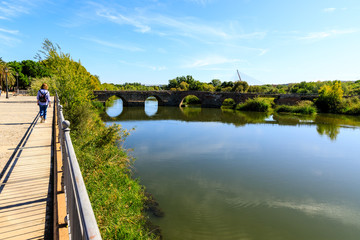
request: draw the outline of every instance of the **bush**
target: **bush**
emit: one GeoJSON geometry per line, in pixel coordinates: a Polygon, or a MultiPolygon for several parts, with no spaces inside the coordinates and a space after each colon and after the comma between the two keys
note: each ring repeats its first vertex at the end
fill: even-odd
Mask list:
{"type": "Polygon", "coordinates": [[[193,95],[188,95],[190,96],[185,97],[183,101],[182,105],[192,105],[201,104],[201,102],[198,97],[197,97],[193,95]]]}
{"type": "Polygon", "coordinates": [[[29,94],[33,96],[36,96],[43,83],[45,83],[48,85],[48,89],[50,93],[53,97],[57,89],[56,82],[55,78],[47,77],[43,77],[45,78],[34,78],[31,82],[31,86],[29,89],[29,94]]]}
{"type": "Polygon", "coordinates": [[[271,108],[271,104],[269,100],[268,99],[260,98],[256,98],[252,99],[249,99],[245,101],[247,102],[238,105],[237,110],[247,111],[266,112],[270,110],[271,108]]]}
{"type": "Polygon", "coordinates": [[[339,81],[335,81],[327,85],[325,85],[320,88],[319,93],[319,97],[320,98],[316,99],[315,103],[317,107],[320,111],[325,112],[337,113],[339,110],[339,106],[341,103],[343,95],[343,90],[341,86],[341,82],[339,81]]]}
{"type": "Polygon", "coordinates": [[[276,107],[275,111],[278,112],[287,112],[291,113],[308,114],[313,114],[317,112],[317,110],[312,101],[300,101],[297,105],[293,106],[285,105],[280,105],[276,107]]]}
{"type": "Polygon", "coordinates": [[[338,113],[352,115],[360,115],[360,99],[357,97],[353,97],[351,98],[347,98],[342,100],[338,107],[338,113]]]}
{"type": "Polygon", "coordinates": [[[227,99],[225,99],[222,106],[221,107],[221,108],[232,109],[235,107],[235,101],[233,99],[229,98],[227,99]]]}

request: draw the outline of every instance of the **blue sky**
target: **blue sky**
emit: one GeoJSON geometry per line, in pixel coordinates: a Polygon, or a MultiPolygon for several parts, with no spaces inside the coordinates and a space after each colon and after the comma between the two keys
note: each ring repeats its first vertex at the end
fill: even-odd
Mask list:
{"type": "Polygon", "coordinates": [[[101,81],[110,83],[139,82],[146,84],[167,84],[169,79],[185,75],[191,75],[197,80],[208,82],[216,78],[222,81],[237,81],[236,69],[250,84],[265,83],[283,83],[324,80],[360,80],[359,54],[360,50],[360,1],[356,0],[233,0],[135,0],[102,1],[62,0],[0,0],[0,56],[5,61],[33,59],[46,38],[55,43],[59,44],[63,52],[70,53],[74,60],[80,60],[90,73],[98,75],[101,81]]]}

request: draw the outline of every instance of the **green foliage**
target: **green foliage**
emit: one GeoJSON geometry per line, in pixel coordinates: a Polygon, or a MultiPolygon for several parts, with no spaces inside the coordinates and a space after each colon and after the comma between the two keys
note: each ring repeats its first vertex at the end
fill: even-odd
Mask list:
{"type": "Polygon", "coordinates": [[[42,78],[34,78],[31,83],[31,87],[29,89],[29,94],[33,96],[36,96],[43,83],[45,83],[47,84],[49,88],[48,89],[51,95],[54,96],[57,89],[56,83],[56,79],[54,78],[49,77],[46,77],[42,78]]]}
{"type": "Polygon", "coordinates": [[[210,84],[211,84],[215,87],[217,87],[221,86],[221,81],[218,79],[213,79],[210,84]]]}
{"type": "Polygon", "coordinates": [[[245,111],[265,112],[269,111],[271,108],[271,103],[269,100],[262,98],[256,98],[252,99],[249,99],[245,101],[247,102],[238,105],[236,109],[238,110],[245,111]]]}
{"type": "Polygon", "coordinates": [[[236,104],[234,100],[230,98],[226,99],[225,99],[221,108],[226,109],[232,109],[236,107],[236,104]]]}
{"type": "Polygon", "coordinates": [[[129,83],[119,84],[107,83],[103,83],[102,85],[101,83],[100,90],[119,91],[117,90],[126,91],[151,91],[158,90],[161,88],[158,86],[146,86],[140,83],[129,83]]]}
{"type": "Polygon", "coordinates": [[[317,110],[313,102],[309,101],[300,101],[297,105],[293,106],[285,105],[280,105],[276,107],[275,112],[286,112],[290,113],[309,114],[313,114],[317,112],[317,110]]]}
{"type": "Polygon", "coordinates": [[[233,86],[232,89],[233,92],[237,92],[244,93],[248,91],[249,86],[247,82],[243,81],[236,81],[233,86]]]}
{"type": "Polygon", "coordinates": [[[189,95],[185,97],[182,103],[182,105],[196,105],[201,104],[201,102],[198,97],[197,97],[193,95],[189,95]]]}
{"type": "Polygon", "coordinates": [[[31,60],[24,60],[20,62],[15,61],[9,62],[9,66],[11,66],[14,70],[14,72],[19,74],[18,81],[19,79],[19,88],[28,88],[30,85],[32,79],[37,78],[50,77],[50,73],[48,69],[43,65],[39,62],[38,62],[31,60]]]}
{"type": "MultiPolygon", "coordinates": [[[[98,78],[93,76],[78,62],[73,61],[69,54],[62,53],[59,47],[46,40],[41,52],[44,58],[41,62],[49,69],[52,76],[51,80],[55,80],[58,91],[64,110],[65,118],[71,122],[71,135],[79,163],[94,211],[103,239],[154,239],[155,237],[150,233],[145,225],[147,220],[143,213],[145,197],[144,190],[138,182],[132,178],[131,168],[132,162],[126,154],[125,150],[120,147],[128,133],[116,125],[107,127],[101,120],[98,113],[100,108],[97,103],[92,102],[92,91],[97,88],[98,78]]],[[[46,80],[42,79],[36,82],[46,80]]]]}
{"type": "Polygon", "coordinates": [[[16,82],[15,77],[14,78],[15,74],[14,70],[8,63],[4,62],[0,57],[0,86],[2,86],[4,90],[5,89],[6,81],[6,79],[9,87],[9,88],[16,82]],[[8,71],[6,74],[5,69],[8,69],[8,71]]]}
{"type": "Polygon", "coordinates": [[[264,88],[261,88],[263,87],[256,85],[252,85],[254,86],[249,86],[248,92],[253,93],[260,93],[264,92],[264,88]]]}
{"type": "Polygon", "coordinates": [[[302,83],[293,84],[290,89],[291,94],[292,93],[305,94],[317,94],[322,84],[321,82],[300,82],[302,83]]]}
{"type": "Polygon", "coordinates": [[[360,101],[359,97],[350,97],[352,98],[347,98],[343,99],[338,107],[338,113],[350,115],[360,115],[360,101]]]}
{"type": "Polygon", "coordinates": [[[189,90],[197,91],[201,90],[202,84],[201,82],[194,79],[191,75],[187,75],[186,77],[184,76],[178,77],[174,79],[169,80],[169,84],[166,87],[166,89],[171,90],[179,90],[177,91],[186,90],[184,89],[189,90]]]}
{"type": "Polygon", "coordinates": [[[319,90],[319,98],[315,101],[316,105],[320,111],[325,112],[329,112],[336,113],[340,104],[342,100],[343,94],[343,92],[340,81],[335,81],[330,84],[326,85],[323,85],[319,90]]]}

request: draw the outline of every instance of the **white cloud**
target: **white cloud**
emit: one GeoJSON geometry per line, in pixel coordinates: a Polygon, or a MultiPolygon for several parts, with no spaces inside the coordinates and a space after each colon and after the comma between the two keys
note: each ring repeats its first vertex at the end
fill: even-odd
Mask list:
{"type": "Polygon", "coordinates": [[[9,30],[1,28],[0,27],[0,32],[4,32],[9,34],[13,34],[14,35],[19,33],[19,31],[17,30],[9,30]]]}
{"type": "MultiPolygon", "coordinates": [[[[187,17],[187,16],[176,18],[171,16],[167,16],[162,14],[150,13],[146,10],[141,10],[137,9],[131,10],[118,5],[103,5],[96,3],[88,3],[94,10],[96,16],[120,25],[129,25],[135,27],[135,31],[143,33],[148,33],[157,34],[158,36],[170,38],[176,36],[180,36],[188,38],[192,38],[203,42],[213,40],[218,41],[218,39],[224,40],[239,39],[262,39],[266,34],[266,32],[258,32],[244,33],[239,31],[240,27],[235,28],[231,27],[233,23],[216,23],[203,22],[199,19],[194,17],[187,17]]],[[[200,3],[203,1],[195,1],[200,3]]]]}
{"type": "Polygon", "coordinates": [[[305,37],[301,37],[300,39],[307,40],[318,40],[330,37],[339,35],[350,34],[358,32],[360,30],[354,29],[348,29],[346,30],[333,30],[321,32],[316,32],[310,33],[306,36],[305,37]]]}
{"type": "Polygon", "coordinates": [[[154,71],[160,71],[167,70],[167,67],[165,66],[157,66],[151,65],[144,63],[133,63],[122,60],[120,60],[118,61],[122,64],[125,64],[130,66],[134,66],[140,68],[145,68],[150,69],[154,71]]]}
{"type": "Polygon", "coordinates": [[[195,68],[204,67],[212,65],[217,65],[229,63],[241,62],[241,60],[239,59],[230,59],[225,57],[219,56],[211,56],[200,59],[198,59],[189,64],[182,66],[185,68],[195,68]]]}
{"type": "Polygon", "coordinates": [[[20,32],[17,30],[10,30],[2,28],[0,28],[0,38],[1,42],[7,45],[8,46],[14,46],[15,44],[20,42],[20,40],[16,38],[15,38],[11,35],[16,35],[20,32]]]}
{"type": "Polygon", "coordinates": [[[259,55],[260,56],[264,55],[270,50],[266,49],[261,49],[261,51],[259,55]]]}
{"type": "Polygon", "coordinates": [[[16,46],[14,45],[18,43],[21,42],[20,40],[12,37],[10,37],[1,33],[0,34],[0,41],[6,45],[9,46],[16,46]]]}
{"type": "Polygon", "coordinates": [[[93,42],[104,46],[118,49],[123,50],[131,51],[133,52],[144,51],[144,50],[138,47],[127,45],[123,44],[113,43],[106,41],[101,40],[94,38],[81,38],[81,39],[93,42]]]}
{"type": "Polygon", "coordinates": [[[9,0],[5,1],[1,1],[0,6],[0,19],[7,19],[15,17],[17,17],[20,15],[26,14],[30,14],[32,9],[37,7],[40,3],[44,1],[45,0],[34,0],[30,1],[26,0],[9,0]]]}
{"type": "Polygon", "coordinates": [[[201,5],[205,6],[206,5],[213,2],[213,0],[186,0],[186,1],[195,3],[201,5]]]}
{"type": "Polygon", "coordinates": [[[101,9],[96,12],[97,16],[99,16],[105,18],[110,21],[121,25],[131,25],[135,27],[139,32],[144,33],[148,32],[152,29],[147,25],[136,18],[138,17],[132,17],[117,13],[112,13],[105,9],[101,9]]]}
{"type": "Polygon", "coordinates": [[[333,12],[337,9],[335,8],[326,8],[322,10],[325,12],[333,12]]]}

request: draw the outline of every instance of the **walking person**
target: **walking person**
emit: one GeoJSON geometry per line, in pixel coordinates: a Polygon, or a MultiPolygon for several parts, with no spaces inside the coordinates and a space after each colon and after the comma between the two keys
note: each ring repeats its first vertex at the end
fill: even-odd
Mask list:
{"type": "Polygon", "coordinates": [[[50,96],[48,89],[48,85],[45,83],[43,83],[40,90],[38,91],[37,96],[37,104],[39,105],[40,111],[41,123],[46,123],[47,109],[48,106],[51,107],[51,103],[50,96]]]}

